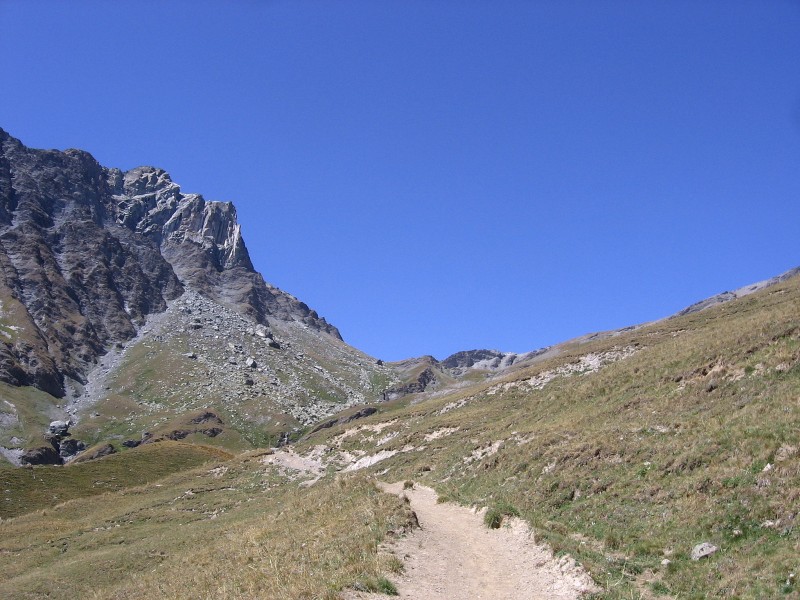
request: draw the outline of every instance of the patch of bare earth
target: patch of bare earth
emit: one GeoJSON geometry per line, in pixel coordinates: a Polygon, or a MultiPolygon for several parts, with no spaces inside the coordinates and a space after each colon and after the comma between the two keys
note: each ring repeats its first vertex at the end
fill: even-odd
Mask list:
{"type": "MultiPolygon", "coordinates": [[[[437,504],[437,495],[432,489],[417,485],[412,489],[403,491],[401,483],[381,486],[386,492],[406,495],[419,520],[420,528],[407,536],[391,542],[387,549],[404,562],[404,573],[391,577],[399,592],[399,598],[418,600],[486,599],[497,600],[555,600],[578,599],[583,594],[597,590],[590,577],[568,557],[554,558],[546,546],[537,545],[528,526],[520,519],[513,519],[499,529],[489,529],[483,523],[481,513],[450,503],[437,504]]],[[[342,596],[346,600],[375,600],[389,596],[349,591],[342,596]]]]}

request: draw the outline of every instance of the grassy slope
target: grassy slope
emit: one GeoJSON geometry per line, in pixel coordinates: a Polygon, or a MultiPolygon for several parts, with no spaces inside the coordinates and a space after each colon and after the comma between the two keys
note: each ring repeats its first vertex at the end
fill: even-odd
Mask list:
{"type": "MultiPolygon", "coordinates": [[[[12,426],[0,430],[0,445],[11,447],[27,447],[45,444],[42,435],[52,419],[59,418],[62,413],[56,408],[59,400],[48,394],[30,386],[20,387],[12,386],[6,383],[0,382],[0,413],[4,413],[15,421],[12,426]],[[22,444],[12,444],[11,439],[15,437],[22,439],[22,444]],[[10,407],[8,403],[12,404],[14,408],[10,407]]],[[[0,456],[0,463],[4,462],[0,456]]]]}
{"type": "Polygon", "coordinates": [[[68,500],[87,497],[141,485],[155,481],[173,473],[193,468],[210,461],[232,458],[230,454],[215,448],[193,444],[167,441],[149,445],[94,461],[61,467],[44,466],[31,468],[4,469],[0,471],[0,486],[3,496],[0,506],[0,518],[7,518],[49,507],[68,500]]]}
{"type": "Polygon", "coordinates": [[[91,443],[97,443],[111,439],[139,439],[142,432],[160,433],[171,427],[180,428],[182,418],[201,409],[208,408],[223,417],[225,434],[216,438],[207,438],[200,443],[220,446],[233,451],[252,449],[254,445],[246,437],[258,428],[242,422],[237,413],[238,407],[228,406],[218,398],[207,394],[204,385],[206,378],[203,366],[185,356],[188,347],[179,336],[159,344],[139,344],[130,350],[113,380],[113,387],[108,396],[93,406],[72,431],[75,437],[91,443]]]}
{"type": "Polygon", "coordinates": [[[156,483],[94,498],[89,502],[77,500],[0,523],[0,598],[58,597],[131,598],[137,597],[202,598],[335,598],[339,590],[360,581],[369,586],[386,567],[388,558],[378,554],[378,544],[389,531],[399,531],[409,524],[409,509],[396,498],[381,493],[362,476],[328,481],[306,490],[286,481],[251,455],[171,476],[156,483]]]}
{"type": "MultiPolygon", "coordinates": [[[[798,597],[797,587],[785,583],[790,572],[798,573],[800,487],[800,277],[762,293],[694,315],[662,322],[612,338],[563,348],[562,354],[509,376],[509,384],[612,347],[636,347],[639,351],[594,373],[555,378],[541,389],[485,383],[419,404],[390,403],[381,414],[347,426],[323,430],[297,448],[334,441],[344,428],[397,419],[378,434],[366,430],[337,440],[343,450],[375,452],[378,437],[384,450],[418,449],[399,453],[372,468],[386,479],[415,479],[434,485],[445,496],[467,504],[492,505],[503,502],[515,507],[556,550],[574,554],[606,589],[603,598],[636,598],[670,594],[678,598],[751,598],[798,597]],[[696,563],[687,557],[693,545],[710,540],[721,549],[709,559],[696,563]],[[442,408],[460,400],[465,404],[444,413],[442,408]],[[496,444],[497,452],[469,457],[496,444]],[[437,439],[424,436],[451,427],[437,439]]],[[[334,598],[335,591],[360,579],[373,578],[388,566],[378,558],[377,542],[388,530],[402,527],[408,517],[398,500],[378,493],[362,476],[323,480],[308,490],[288,482],[252,458],[240,458],[218,466],[175,475],[154,485],[63,505],[0,523],[0,596],[15,598],[50,592],[57,597],[94,592],[97,597],[199,597],[334,598]]]]}
{"type": "MultiPolygon", "coordinates": [[[[786,578],[799,570],[800,538],[797,528],[800,508],[800,277],[777,288],[688,317],[665,321],[621,336],[565,350],[565,354],[512,376],[522,380],[591,351],[638,345],[639,352],[589,375],[556,378],[539,391],[518,386],[490,395],[487,385],[393,412],[398,422],[380,434],[398,434],[381,449],[425,448],[424,452],[405,452],[379,464],[374,470],[391,469],[386,479],[414,478],[434,485],[442,494],[467,504],[490,505],[503,501],[514,505],[556,549],[577,555],[607,590],[603,597],[624,598],[671,593],[680,598],[732,597],[761,598],[799,594],[786,578]],[[709,540],[721,549],[709,560],[697,562],[688,559],[693,545],[709,540]],[[499,451],[467,463],[464,458],[501,440],[499,451]],[[426,443],[423,436],[444,427],[459,428],[456,432],[426,443]],[[441,408],[461,398],[467,405],[439,415],[441,408]]],[[[375,451],[375,436],[366,433],[345,438],[342,449],[375,451]]],[[[318,434],[309,444],[333,439],[342,429],[335,429],[318,434]]]]}

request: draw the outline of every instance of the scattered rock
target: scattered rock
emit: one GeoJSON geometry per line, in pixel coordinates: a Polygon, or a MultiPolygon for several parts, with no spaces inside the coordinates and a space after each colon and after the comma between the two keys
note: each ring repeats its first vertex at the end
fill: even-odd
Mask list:
{"type": "Polygon", "coordinates": [[[717,381],[715,379],[711,379],[706,386],[705,390],[709,393],[717,389],[718,385],[717,381]]]}
{"type": "Polygon", "coordinates": [[[776,529],[780,526],[780,521],[766,520],[759,525],[763,528],[770,529],[776,529]]]}
{"type": "Polygon", "coordinates": [[[138,446],[143,442],[140,440],[126,440],[122,442],[123,447],[134,448],[138,446]]]}
{"type": "Polygon", "coordinates": [[[708,542],[704,542],[697,545],[692,549],[691,555],[691,559],[695,561],[699,561],[700,559],[705,558],[710,556],[718,551],[718,547],[708,542]]]}

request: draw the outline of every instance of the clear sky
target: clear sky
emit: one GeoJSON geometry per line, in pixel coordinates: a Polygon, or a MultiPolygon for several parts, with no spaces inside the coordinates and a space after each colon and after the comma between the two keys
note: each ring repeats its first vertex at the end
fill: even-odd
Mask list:
{"type": "Polygon", "coordinates": [[[787,0],[629,1],[420,1],[142,2],[0,0],[0,126],[31,147],[88,149],[102,164],[127,169],[145,163],[165,168],[185,191],[235,203],[253,261],[268,281],[296,295],[340,328],[346,341],[388,361],[428,353],[441,358],[461,349],[484,348],[523,352],[586,333],[659,318],[707,296],[775,275],[800,263],[800,2],[787,0]]]}

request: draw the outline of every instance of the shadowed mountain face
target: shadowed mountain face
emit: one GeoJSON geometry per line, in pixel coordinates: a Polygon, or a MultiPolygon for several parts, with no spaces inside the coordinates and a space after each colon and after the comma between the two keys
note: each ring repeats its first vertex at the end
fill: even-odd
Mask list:
{"type": "Polygon", "coordinates": [[[33,385],[56,396],[63,396],[70,379],[83,384],[88,368],[111,347],[131,339],[150,314],[165,311],[168,302],[190,289],[265,325],[269,320],[296,321],[341,340],[338,330],[297,299],[267,284],[253,268],[231,203],[209,202],[195,194],[184,194],[164,170],[144,166],[126,172],[103,167],[89,154],[80,150],[48,151],[29,149],[0,128],[0,380],[16,385],[33,385]]]}

